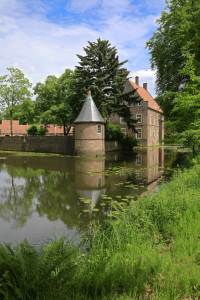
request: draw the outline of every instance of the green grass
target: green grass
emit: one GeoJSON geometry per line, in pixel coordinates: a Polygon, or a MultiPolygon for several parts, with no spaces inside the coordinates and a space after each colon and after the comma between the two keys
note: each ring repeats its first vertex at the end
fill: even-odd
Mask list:
{"type": "Polygon", "coordinates": [[[48,244],[38,252],[26,242],[15,248],[6,245],[0,247],[0,299],[98,299],[180,299],[200,299],[200,166],[196,165],[189,170],[177,171],[174,176],[173,180],[157,192],[141,197],[139,201],[133,201],[128,209],[121,206],[116,207],[120,214],[108,219],[104,227],[97,223],[92,223],[81,243],[77,246],[64,241],[64,238],[48,244]]]}

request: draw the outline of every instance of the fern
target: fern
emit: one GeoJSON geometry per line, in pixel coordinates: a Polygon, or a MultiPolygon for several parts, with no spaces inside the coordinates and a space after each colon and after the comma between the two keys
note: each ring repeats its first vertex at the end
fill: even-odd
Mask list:
{"type": "Polygon", "coordinates": [[[25,240],[20,244],[12,248],[10,244],[0,245],[0,299],[7,299],[11,300],[22,299],[62,299],[68,288],[68,283],[75,271],[76,263],[76,256],[77,248],[73,247],[70,242],[66,243],[63,237],[61,239],[42,246],[39,252],[25,240]]]}

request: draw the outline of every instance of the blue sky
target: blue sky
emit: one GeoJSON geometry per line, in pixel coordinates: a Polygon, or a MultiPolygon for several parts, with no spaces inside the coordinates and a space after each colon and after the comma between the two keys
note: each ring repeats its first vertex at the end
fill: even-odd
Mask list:
{"type": "Polygon", "coordinates": [[[147,40],[152,36],[153,32],[156,28],[156,21],[160,16],[166,5],[164,0],[77,0],[0,0],[0,76],[7,73],[7,67],[13,66],[21,69],[34,85],[38,82],[43,82],[48,75],[53,75],[60,76],[66,68],[74,69],[78,62],[76,54],[80,54],[84,55],[83,47],[87,46],[89,41],[96,42],[97,38],[105,39],[110,41],[111,45],[117,48],[120,61],[129,60],[126,65],[127,69],[131,71],[130,75],[134,81],[135,76],[140,76],[140,85],[147,81],[149,92],[155,97],[154,83],[155,77],[154,73],[150,68],[149,56],[148,51],[145,47],[147,40]]]}

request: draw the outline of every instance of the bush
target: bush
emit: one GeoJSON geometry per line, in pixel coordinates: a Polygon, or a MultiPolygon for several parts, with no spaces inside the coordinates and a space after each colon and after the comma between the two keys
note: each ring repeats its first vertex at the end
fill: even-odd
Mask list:
{"type": "Polygon", "coordinates": [[[33,124],[34,125],[32,125],[28,128],[27,129],[27,134],[30,135],[34,135],[32,136],[39,135],[47,135],[45,134],[49,131],[44,127],[42,126],[38,126],[33,124]]]}
{"type": "Polygon", "coordinates": [[[105,140],[110,141],[120,141],[122,140],[124,135],[120,126],[119,125],[115,125],[111,124],[108,122],[107,121],[105,128],[105,140]]]}
{"type": "Polygon", "coordinates": [[[134,147],[138,145],[138,142],[133,136],[129,135],[125,135],[122,131],[121,127],[118,125],[113,125],[108,122],[106,123],[105,132],[105,139],[108,141],[117,141],[121,144],[122,144],[124,150],[129,152],[133,150],[133,146],[134,147]]]}
{"type": "Polygon", "coordinates": [[[27,134],[30,135],[38,135],[38,126],[36,125],[32,125],[28,128],[27,129],[27,134]]]}
{"type": "Polygon", "coordinates": [[[48,131],[46,127],[40,126],[38,129],[38,135],[46,135],[48,131]]]}
{"type": "Polygon", "coordinates": [[[134,147],[136,147],[138,144],[138,142],[133,136],[129,135],[124,135],[122,142],[121,142],[125,151],[132,151],[134,147]]]}

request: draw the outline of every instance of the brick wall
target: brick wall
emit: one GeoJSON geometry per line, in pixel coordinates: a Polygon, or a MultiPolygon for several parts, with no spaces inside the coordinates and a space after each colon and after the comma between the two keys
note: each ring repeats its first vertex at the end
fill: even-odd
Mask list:
{"type": "MultiPolygon", "coordinates": [[[[5,137],[0,137],[0,151],[12,151],[31,152],[50,153],[54,153],[72,155],[76,152],[74,151],[75,147],[75,141],[73,137],[69,136],[70,137],[64,136],[55,136],[57,137],[49,136],[28,136],[24,137],[18,136],[11,137],[7,136],[5,137]]],[[[122,146],[118,142],[112,141],[105,141],[105,152],[115,151],[119,151],[123,150],[122,146]]],[[[88,153],[84,154],[87,155],[88,153]]]]}
{"type": "Polygon", "coordinates": [[[104,155],[105,153],[105,126],[101,124],[93,123],[76,123],[75,126],[75,153],[78,155],[104,155]],[[101,133],[98,133],[98,125],[101,126],[101,133]]]}
{"type": "MultiPolygon", "coordinates": [[[[141,115],[141,119],[142,119],[141,123],[136,123],[135,125],[135,129],[141,129],[141,138],[138,139],[139,144],[147,146],[152,145],[158,145],[160,140],[164,139],[164,118],[162,114],[158,111],[157,110],[150,107],[148,107],[148,101],[144,101],[140,96],[137,100],[141,100],[139,104],[132,105],[130,109],[132,114],[133,119],[137,120],[137,115],[141,115]],[[162,122],[159,122],[160,119],[162,119],[162,122]]],[[[135,136],[133,137],[137,138],[137,134],[133,131],[129,129],[128,128],[124,122],[124,125],[121,121],[121,118],[116,114],[112,114],[110,117],[110,122],[115,125],[120,125],[120,126],[125,132],[125,134],[129,134],[135,136]]],[[[133,90],[133,86],[128,81],[125,88],[126,93],[132,90],[133,90]]]]}
{"type": "Polygon", "coordinates": [[[70,155],[74,153],[74,139],[73,137],[63,136],[28,136],[24,137],[18,136],[9,137],[11,136],[7,136],[5,137],[0,137],[0,150],[11,151],[33,152],[48,153],[62,153],[70,155]]]}

